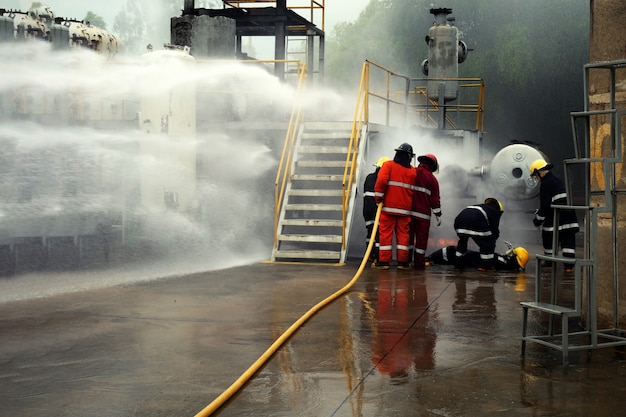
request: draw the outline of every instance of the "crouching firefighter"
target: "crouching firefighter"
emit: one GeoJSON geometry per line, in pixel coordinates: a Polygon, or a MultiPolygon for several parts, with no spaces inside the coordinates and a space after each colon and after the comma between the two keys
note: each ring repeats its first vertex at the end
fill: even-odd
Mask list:
{"type": "Polygon", "coordinates": [[[484,270],[490,270],[495,269],[495,253],[496,243],[499,236],[499,227],[500,219],[503,213],[503,206],[496,198],[488,197],[483,204],[479,204],[466,207],[456,217],[454,223],[454,227],[459,239],[456,248],[456,267],[462,270],[464,262],[462,258],[466,253],[468,248],[468,242],[470,238],[476,243],[479,248],[481,261],[479,269],[484,270]]]}

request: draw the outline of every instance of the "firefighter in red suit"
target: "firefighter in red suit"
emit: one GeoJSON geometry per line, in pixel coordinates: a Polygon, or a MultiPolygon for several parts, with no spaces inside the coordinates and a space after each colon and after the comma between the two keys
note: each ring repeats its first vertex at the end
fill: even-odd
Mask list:
{"type": "Polygon", "coordinates": [[[441,223],[441,212],[439,184],[433,173],[438,171],[438,161],[435,155],[431,154],[427,154],[418,157],[419,166],[416,169],[416,182],[413,197],[410,227],[410,242],[414,245],[413,262],[414,269],[423,269],[425,266],[425,257],[429,235],[431,215],[435,215],[438,227],[441,223]]]}
{"type": "Polygon", "coordinates": [[[416,176],[415,168],[410,164],[414,156],[412,145],[404,143],[395,149],[394,159],[384,163],[379,171],[375,187],[376,202],[383,202],[379,224],[379,260],[373,263],[372,267],[376,269],[389,269],[392,258],[392,247],[394,232],[396,240],[397,269],[410,269],[409,259],[410,233],[410,221],[414,187],[416,176]]]}

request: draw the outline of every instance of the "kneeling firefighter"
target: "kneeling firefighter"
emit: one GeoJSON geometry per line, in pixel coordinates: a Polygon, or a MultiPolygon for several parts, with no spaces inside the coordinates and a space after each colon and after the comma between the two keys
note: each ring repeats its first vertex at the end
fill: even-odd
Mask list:
{"type": "Polygon", "coordinates": [[[462,258],[467,251],[468,242],[470,238],[479,246],[480,256],[481,263],[478,269],[491,270],[495,269],[495,251],[497,239],[499,238],[499,225],[501,217],[503,213],[503,204],[493,197],[489,197],[483,203],[466,207],[456,217],[454,223],[455,230],[459,239],[456,248],[457,268],[463,269],[463,262],[462,258]]]}

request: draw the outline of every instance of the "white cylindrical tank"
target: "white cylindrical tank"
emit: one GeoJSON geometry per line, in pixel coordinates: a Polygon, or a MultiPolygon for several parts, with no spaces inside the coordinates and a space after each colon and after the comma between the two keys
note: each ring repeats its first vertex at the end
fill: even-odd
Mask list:
{"type": "Polygon", "coordinates": [[[458,30],[455,26],[450,25],[446,18],[452,11],[452,9],[446,8],[430,9],[430,11],[435,17],[434,25],[430,28],[426,40],[428,44],[429,54],[427,68],[429,81],[428,82],[428,97],[432,99],[439,99],[441,86],[443,83],[444,93],[444,101],[450,101],[455,100],[458,96],[459,83],[457,79],[458,75],[459,51],[458,30]]]}
{"type": "Polygon", "coordinates": [[[531,146],[523,144],[513,144],[505,147],[498,152],[493,158],[489,167],[489,175],[493,186],[497,192],[513,200],[528,200],[533,198],[538,195],[540,188],[539,182],[530,175],[529,167],[532,162],[539,158],[547,159],[545,155],[537,149],[531,146]]]}

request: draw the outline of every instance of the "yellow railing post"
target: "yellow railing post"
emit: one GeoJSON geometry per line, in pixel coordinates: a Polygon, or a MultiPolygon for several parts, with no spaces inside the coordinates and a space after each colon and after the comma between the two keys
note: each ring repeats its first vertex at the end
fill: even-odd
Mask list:
{"type": "Polygon", "coordinates": [[[297,60],[298,76],[298,80],[296,93],[296,97],[292,106],[292,109],[279,164],[275,181],[275,202],[274,225],[274,248],[276,248],[278,241],[278,226],[280,211],[284,197],[285,190],[289,179],[295,141],[297,136],[297,132],[302,119],[302,109],[299,97],[303,88],[306,75],[306,65],[297,60]]]}
{"type": "Polygon", "coordinates": [[[346,157],[342,182],[342,250],[345,250],[346,239],[347,213],[351,188],[356,176],[356,165],[360,140],[360,134],[362,126],[364,122],[366,113],[365,110],[367,106],[367,91],[369,72],[369,62],[365,61],[363,65],[357,100],[354,113],[348,150],[346,157]]]}

